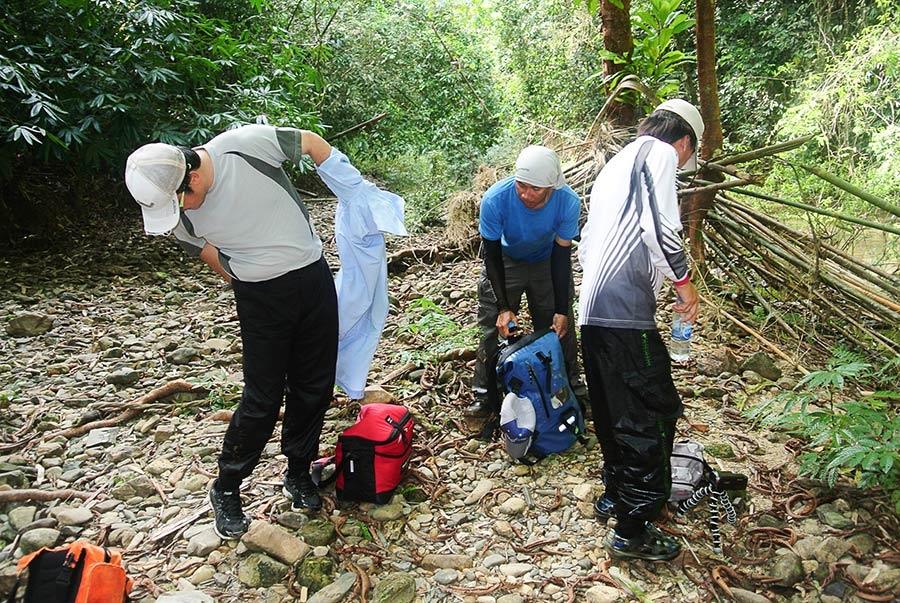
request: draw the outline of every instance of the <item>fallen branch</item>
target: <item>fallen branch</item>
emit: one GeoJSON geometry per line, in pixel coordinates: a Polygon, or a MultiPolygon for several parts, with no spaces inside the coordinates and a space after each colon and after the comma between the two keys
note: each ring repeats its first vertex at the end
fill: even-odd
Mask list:
{"type": "Polygon", "coordinates": [[[194,389],[194,385],[182,380],[175,380],[155,389],[128,404],[131,407],[124,411],[114,418],[89,422],[80,426],[55,431],[47,434],[41,441],[48,440],[61,436],[68,439],[82,435],[94,429],[114,426],[134,418],[141,414],[146,409],[146,405],[176,393],[188,392],[194,389]]]}
{"type": "Polygon", "coordinates": [[[0,491],[0,504],[15,502],[15,503],[32,501],[39,502],[46,502],[76,498],[82,500],[86,500],[92,498],[95,494],[69,489],[51,490],[29,489],[22,490],[12,490],[0,491]]]}
{"type": "Polygon", "coordinates": [[[344,130],[334,135],[329,137],[330,142],[336,140],[346,135],[365,128],[376,123],[388,115],[388,113],[384,112],[358,124],[344,130]]]}

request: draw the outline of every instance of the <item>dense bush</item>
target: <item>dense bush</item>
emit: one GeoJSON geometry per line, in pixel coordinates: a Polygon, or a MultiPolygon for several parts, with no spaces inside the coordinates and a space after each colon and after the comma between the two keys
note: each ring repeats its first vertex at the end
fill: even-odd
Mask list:
{"type": "Polygon", "coordinates": [[[317,128],[320,121],[303,102],[318,80],[301,51],[287,40],[277,18],[264,10],[264,0],[185,0],[175,3],[164,0],[9,0],[0,27],[0,174],[0,214],[8,228],[10,220],[24,220],[36,210],[53,209],[60,194],[75,203],[88,194],[86,186],[95,176],[105,183],[118,179],[126,154],[140,143],[156,140],[184,143],[199,142],[235,123],[249,121],[262,112],[275,121],[317,128]],[[47,183],[44,194],[34,194],[34,187],[47,183]]]}

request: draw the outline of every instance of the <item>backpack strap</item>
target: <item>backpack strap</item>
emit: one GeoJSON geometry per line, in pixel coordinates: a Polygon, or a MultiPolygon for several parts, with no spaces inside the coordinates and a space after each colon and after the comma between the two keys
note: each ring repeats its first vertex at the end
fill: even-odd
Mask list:
{"type": "Polygon", "coordinates": [[[320,458],[312,463],[310,474],[312,481],[320,488],[324,487],[335,481],[340,470],[340,466],[336,462],[336,456],[332,456],[320,458]],[[335,470],[328,478],[322,479],[325,468],[330,465],[335,466],[335,470]]]}

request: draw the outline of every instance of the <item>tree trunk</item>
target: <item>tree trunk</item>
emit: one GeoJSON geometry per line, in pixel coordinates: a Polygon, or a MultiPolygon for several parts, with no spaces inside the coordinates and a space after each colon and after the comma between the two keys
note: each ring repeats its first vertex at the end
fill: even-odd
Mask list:
{"type": "MultiPolygon", "coordinates": [[[[602,0],[601,7],[601,16],[604,46],[607,51],[626,56],[630,55],[633,49],[633,41],[630,20],[630,0],[621,0],[622,8],[617,7],[611,0],[602,0]]],[[[635,120],[635,109],[633,105],[616,101],[611,105],[609,114],[612,121],[618,125],[633,125],[635,120]]],[[[604,60],[604,74],[608,79],[623,68],[621,66],[610,60],[604,60]]]]}
{"type": "MultiPolygon", "coordinates": [[[[723,137],[721,128],[716,69],[715,32],[715,0],[697,0],[696,29],[696,38],[699,109],[705,125],[705,129],[700,149],[700,158],[707,160],[714,156],[722,147],[723,137]]],[[[686,234],[695,264],[701,271],[704,267],[704,245],[702,235],[702,226],[706,215],[714,203],[716,191],[710,190],[685,197],[681,208],[682,220],[686,227],[686,234]]],[[[704,169],[699,172],[699,177],[704,180],[717,182],[723,179],[722,173],[704,169]]]]}

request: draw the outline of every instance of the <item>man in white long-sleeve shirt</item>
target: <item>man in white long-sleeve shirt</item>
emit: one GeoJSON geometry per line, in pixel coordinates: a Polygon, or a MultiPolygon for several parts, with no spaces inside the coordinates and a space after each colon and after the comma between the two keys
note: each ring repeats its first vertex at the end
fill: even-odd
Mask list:
{"type": "Polygon", "coordinates": [[[672,307],[691,323],[698,315],[698,295],[689,278],[687,260],[680,235],[681,227],[675,184],[676,169],[693,161],[704,125],[697,109],[682,99],[663,102],[639,127],[638,138],[609,161],[593,184],[588,219],[583,231],[578,257],[584,269],[579,308],[583,360],[597,436],[604,456],[605,495],[594,504],[598,518],[617,517],[617,526],[605,543],[613,556],[657,560],[671,559],[679,553],[679,544],[652,525],[668,497],[671,484],[669,463],[675,424],[683,409],[671,376],[670,358],[655,323],[656,298],[665,277],[673,281],[680,300],[672,307]]]}

